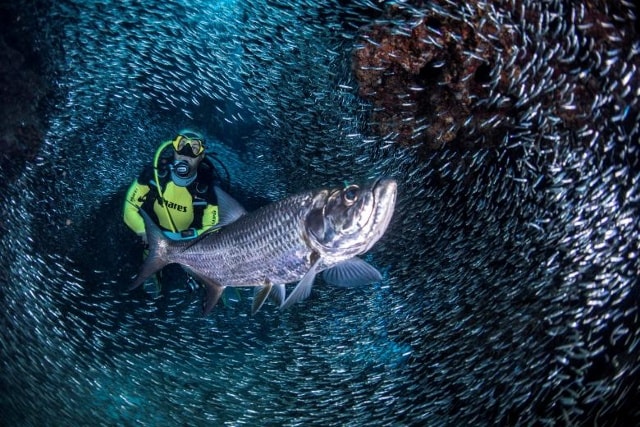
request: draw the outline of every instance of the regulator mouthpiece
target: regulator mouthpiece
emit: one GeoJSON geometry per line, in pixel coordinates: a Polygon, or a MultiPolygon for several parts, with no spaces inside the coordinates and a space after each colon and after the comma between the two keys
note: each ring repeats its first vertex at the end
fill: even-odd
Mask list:
{"type": "Polygon", "coordinates": [[[173,163],[173,171],[178,177],[183,178],[188,178],[191,172],[191,170],[190,166],[187,162],[183,160],[180,160],[173,163]]]}

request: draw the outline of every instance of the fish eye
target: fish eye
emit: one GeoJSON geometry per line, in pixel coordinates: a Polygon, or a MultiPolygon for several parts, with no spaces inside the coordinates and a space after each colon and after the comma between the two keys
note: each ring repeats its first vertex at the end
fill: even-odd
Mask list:
{"type": "Polygon", "coordinates": [[[356,202],[358,198],[358,193],[359,187],[355,185],[351,185],[343,190],[343,199],[346,204],[350,205],[356,202]]]}

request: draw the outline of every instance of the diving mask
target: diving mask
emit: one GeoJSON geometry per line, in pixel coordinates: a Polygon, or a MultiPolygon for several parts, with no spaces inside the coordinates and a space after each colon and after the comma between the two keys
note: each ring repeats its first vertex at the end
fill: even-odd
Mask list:
{"type": "Polygon", "coordinates": [[[178,154],[190,157],[196,157],[202,154],[205,150],[204,145],[204,141],[200,138],[194,135],[186,135],[180,134],[173,142],[174,149],[178,154]]]}

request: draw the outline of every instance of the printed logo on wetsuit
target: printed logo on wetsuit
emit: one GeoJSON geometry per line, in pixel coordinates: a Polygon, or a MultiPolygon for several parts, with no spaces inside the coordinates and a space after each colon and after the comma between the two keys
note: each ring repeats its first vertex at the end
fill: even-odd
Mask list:
{"type": "Polygon", "coordinates": [[[187,207],[176,203],[171,201],[167,201],[165,198],[165,201],[167,208],[176,210],[180,212],[187,212],[187,207]]]}

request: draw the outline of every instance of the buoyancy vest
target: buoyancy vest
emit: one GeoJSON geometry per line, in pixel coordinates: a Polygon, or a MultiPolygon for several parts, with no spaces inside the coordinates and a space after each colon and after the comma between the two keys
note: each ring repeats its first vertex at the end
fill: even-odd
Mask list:
{"type": "Polygon", "coordinates": [[[217,205],[217,200],[213,187],[216,183],[214,168],[211,162],[205,157],[198,167],[196,179],[186,187],[179,186],[172,181],[169,166],[172,159],[161,157],[157,163],[157,175],[152,167],[145,168],[139,182],[149,185],[150,191],[145,200],[142,207],[162,229],[173,231],[181,231],[190,228],[202,229],[202,221],[204,209],[209,205],[217,205]]]}

